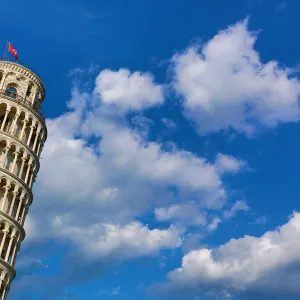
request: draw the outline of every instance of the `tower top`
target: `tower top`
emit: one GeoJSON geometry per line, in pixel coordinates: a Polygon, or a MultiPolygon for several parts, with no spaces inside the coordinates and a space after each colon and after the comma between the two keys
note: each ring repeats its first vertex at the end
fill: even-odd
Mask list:
{"type": "Polygon", "coordinates": [[[33,69],[27,65],[21,62],[14,62],[6,58],[0,58],[0,72],[6,70],[11,70],[11,72],[16,72],[16,73],[24,75],[24,78],[35,83],[39,88],[40,94],[41,92],[40,99],[40,103],[44,100],[46,91],[45,90],[43,81],[41,76],[33,69]]]}
{"type": "Polygon", "coordinates": [[[41,111],[41,105],[45,97],[45,90],[43,82],[40,76],[25,65],[5,59],[0,59],[0,96],[8,99],[21,105],[21,106],[25,106],[40,118],[44,123],[44,118],[41,111]]]}

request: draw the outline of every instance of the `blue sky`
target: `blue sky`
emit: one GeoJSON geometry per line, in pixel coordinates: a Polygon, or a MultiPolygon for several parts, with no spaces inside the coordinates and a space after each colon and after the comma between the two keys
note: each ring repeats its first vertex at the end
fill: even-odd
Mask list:
{"type": "Polygon", "coordinates": [[[299,299],[300,257],[300,210],[299,201],[300,143],[297,138],[300,130],[300,96],[299,63],[300,44],[298,38],[300,2],[295,1],[260,0],[160,1],[78,1],[13,1],[3,0],[0,8],[1,44],[9,39],[18,51],[20,60],[36,69],[43,78],[47,93],[42,109],[47,119],[49,137],[42,154],[41,169],[34,187],[35,198],[25,225],[27,233],[17,260],[17,277],[12,286],[9,299],[61,300],[66,299],[226,299],[299,299]]]}

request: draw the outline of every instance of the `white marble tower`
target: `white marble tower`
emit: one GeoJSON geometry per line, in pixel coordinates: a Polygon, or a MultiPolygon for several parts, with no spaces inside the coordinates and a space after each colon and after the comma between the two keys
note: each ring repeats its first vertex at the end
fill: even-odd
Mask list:
{"type": "Polygon", "coordinates": [[[44,119],[40,111],[40,106],[45,96],[45,92],[42,80],[39,76],[27,67],[17,63],[0,59],[0,299],[5,300],[9,291],[12,281],[16,275],[14,268],[17,254],[20,248],[21,243],[25,237],[25,232],[23,228],[28,210],[33,200],[32,187],[40,167],[39,160],[42,149],[47,136],[47,131],[44,119]]]}

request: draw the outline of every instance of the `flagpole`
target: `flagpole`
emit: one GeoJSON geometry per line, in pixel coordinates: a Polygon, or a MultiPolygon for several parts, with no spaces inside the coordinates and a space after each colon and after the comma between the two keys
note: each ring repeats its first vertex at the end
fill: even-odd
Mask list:
{"type": "Polygon", "coordinates": [[[4,54],[3,58],[6,59],[7,57],[8,43],[9,43],[7,39],[5,46],[4,53],[4,54]]]}

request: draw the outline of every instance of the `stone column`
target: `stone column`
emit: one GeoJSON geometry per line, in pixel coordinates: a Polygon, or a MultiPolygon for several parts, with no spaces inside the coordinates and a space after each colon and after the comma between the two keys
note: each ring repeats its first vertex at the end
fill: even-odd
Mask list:
{"type": "Polygon", "coordinates": [[[10,132],[12,135],[15,135],[15,131],[18,118],[19,118],[19,114],[16,113],[15,118],[12,125],[10,132]]]}
{"type": "Polygon", "coordinates": [[[34,174],[35,176],[34,170],[33,170],[30,176],[29,184],[28,184],[30,188],[32,188],[33,180],[34,174]]]}
{"type": "Polygon", "coordinates": [[[37,156],[39,157],[40,150],[42,146],[44,135],[44,131],[42,131],[40,135],[39,142],[38,143],[38,147],[36,153],[37,156]]]}
{"type": "Polygon", "coordinates": [[[0,247],[0,256],[2,259],[2,253],[4,246],[8,233],[8,232],[9,231],[5,230],[3,231],[3,235],[0,247]]]}
{"type": "Polygon", "coordinates": [[[27,146],[29,146],[31,138],[32,138],[32,135],[35,127],[32,123],[30,132],[27,142],[27,146]]]}
{"type": "Polygon", "coordinates": [[[12,233],[10,236],[10,240],[8,246],[6,256],[4,260],[7,262],[8,262],[8,260],[10,253],[13,241],[14,241],[15,237],[12,233]]]}
{"type": "Polygon", "coordinates": [[[28,166],[26,173],[26,174],[24,182],[27,184],[28,183],[28,179],[30,171],[32,164],[31,166],[31,161],[29,161],[28,166]]]}
{"type": "Polygon", "coordinates": [[[33,147],[32,149],[34,153],[35,151],[35,150],[37,143],[40,133],[40,128],[37,128],[36,135],[33,147]]]}
{"type": "Polygon", "coordinates": [[[7,109],[5,113],[4,119],[2,124],[1,127],[1,131],[3,131],[5,126],[6,121],[10,110],[7,109]]]}
{"type": "Polygon", "coordinates": [[[26,120],[25,118],[24,121],[21,133],[19,138],[22,142],[23,137],[26,127],[26,126],[28,122],[27,118],[26,120]]]}
{"type": "Polygon", "coordinates": [[[14,153],[15,156],[14,159],[10,172],[13,173],[14,173],[14,171],[17,161],[19,153],[17,149],[14,153]]]}
{"type": "Polygon", "coordinates": [[[22,225],[22,221],[23,221],[25,215],[26,205],[24,205],[21,210],[22,210],[19,223],[20,224],[22,225]]]}
{"type": "Polygon", "coordinates": [[[22,213],[21,221],[20,222],[21,226],[24,226],[25,221],[27,213],[28,213],[28,208],[27,204],[24,208],[23,212],[22,213]]]}
{"type": "Polygon", "coordinates": [[[40,155],[42,151],[43,147],[43,145],[41,141],[38,146],[38,148],[36,154],[38,157],[39,159],[40,157],[40,155]]]}
{"type": "MultiPolygon", "coordinates": [[[[14,268],[18,252],[19,252],[20,248],[19,242],[17,242],[16,247],[15,247],[11,263],[11,266],[14,268]]],[[[20,241],[20,238],[19,239],[20,241]]]]}
{"type": "Polygon", "coordinates": [[[0,210],[3,211],[3,210],[8,193],[8,190],[9,192],[10,186],[8,185],[5,186],[5,191],[2,201],[0,210]]]}
{"type": "MultiPolygon", "coordinates": [[[[0,90],[4,89],[3,88],[3,86],[6,76],[7,78],[7,75],[3,73],[3,76],[0,83],[0,90]]],[[[4,92],[5,94],[5,91],[4,92]]]]}
{"type": "Polygon", "coordinates": [[[16,256],[18,248],[19,248],[19,243],[20,237],[18,237],[15,241],[13,251],[11,257],[10,265],[13,266],[15,261],[16,256]]]}
{"type": "Polygon", "coordinates": [[[35,152],[38,157],[39,157],[39,153],[41,145],[41,140],[40,142],[39,140],[38,145],[36,152],[35,152]]]}
{"type": "Polygon", "coordinates": [[[15,218],[15,219],[18,223],[18,220],[22,204],[25,198],[24,194],[23,196],[22,194],[19,198],[19,202],[15,218]]]}
{"type": "Polygon", "coordinates": [[[22,158],[21,157],[22,162],[20,170],[18,175],[22,180],[23,169],[24,171],[24,166],[26,161],[26,157],[24,157],[25,153],[24,154],[22,158]]]}
{"type": "Polygon", "coordinates": [[[18,192],[14,190],[13,193],[13,197],[9,211],[9,215],[13,216],[10,214],[12,214],[14,205],[15,203],[16,197],[17,197],[19,193],[18,192]]]}
{"type": "Polygon", "coordinates": [[[3,294],[1,300],[5,300],[6,298],[7,291],[7,287],[5,286],[3,290],[3,294]]]}

